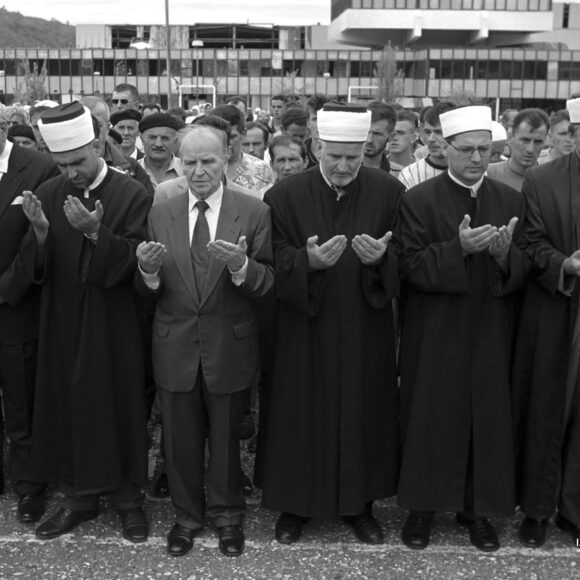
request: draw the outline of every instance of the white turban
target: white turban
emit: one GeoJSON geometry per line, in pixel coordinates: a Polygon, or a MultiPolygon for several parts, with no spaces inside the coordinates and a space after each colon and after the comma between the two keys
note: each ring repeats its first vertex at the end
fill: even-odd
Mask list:
{"type": "Polygon", "coordinates": [[[566,108],[569,114],[570,118],[570,122],[575,124],[580,122],[580,98],[575,98],[567,100],[566,104],[566,108]]]}
{"type": "Polygon", "coordinates": [[[44,112],[38,122],[38,126],[44,141],[51,152],[56,153],[75,150],[88,144],[96,139],[90,110],[77,101],[73,101],[44,112]]]}
{"type": "Polygon", "coordinates": [[[364,107],[350,105],[346,106],[336,105],[326,105],[317,113],[317,126],[320,139],[324,141],[339,142],[351,142],[362,143],[366,141],[370,127],[372,113],[364,107]]]}
{"type": "Polygon", "coordinates": [[[473,131],[479,131],[483,130],[492,131],[492,122],[491,109],[486,106],[466,106],[450,110],[440,114],[440,119],[443,137],[446,138],[462,133],[473,131]]]}

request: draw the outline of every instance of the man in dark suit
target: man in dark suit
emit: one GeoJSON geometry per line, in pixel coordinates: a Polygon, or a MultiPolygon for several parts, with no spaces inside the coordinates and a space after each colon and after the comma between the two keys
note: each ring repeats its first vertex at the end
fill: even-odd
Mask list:
{"type": "MultiPolygon", "coordinates": [[[[36,362],[38,291],[30,289],[29,280],[23,273],[18,257],[18,249],[30,223],[22,211],[22,191],[33,190],[43,182],[59,174],[58,169],[49,156],[14,145],[7,141],[8,123],[4,113],[0,111],[0,375],[0,384],[7,435],[11,443],[10,458],[10,472],[12,485],[18,496],[18,518],[23,523],[32,523],[38,521],[44,512],[45,502],[43,491],[44,485],[30,482],[28,470],[29,464],[30,430],[36,362]]],[[[4,487],[0,459],[0,490],[4,487]]],[[[3,425],[0,411],[0,443],[3,425]]]]}
{"type": "Polygon", "coordinates": [[[189,187],[155,205],[149,216],[149,234],[152,241],[140,245],[137,251],[141,272],[138,282],[157,293],[158,299],[153,328],[153,361],[155,378],[160,390],[169,486],[177,520],[168,536],[168,553],[179,557],[192,549],[194,533],[204,525],[204,509],[219,532],[219,548],[227,556],[238,556],[244,549],[244,537],[241,525],[246,510],[242,482],[239,447],[239,429],[247,389],[252,385],[259,367],[258,338],[259,327],[252,300],[265,295],[273,288],[273,275],[269,208],[259,200],[223,187],[222,181],[227,157],[227,139],[225,133],[213,127],[195,126],[183,139],[180,154],[189,187]],[[206,432],[209,440],[209,460],[207,478],[207,503],[204,491],[204,457],[206,432]]]}

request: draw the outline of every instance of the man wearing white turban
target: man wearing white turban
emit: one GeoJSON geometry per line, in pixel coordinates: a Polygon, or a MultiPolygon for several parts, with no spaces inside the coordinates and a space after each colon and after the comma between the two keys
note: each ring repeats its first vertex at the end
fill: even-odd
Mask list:
{"type": "Polygon", "coordinates": [[[429,543],[432,517],[436,511],[456,511],[458,523],[468,528],[472,545],[485,552],[499,549],[497,534],[487,518],[512,514],[515,504],[512,432],[509,382],[518,291],[524,283],[525,269],[522,254],[511,238],[520,234],[515,225],[523,217],[524,205],[520,192],[484,176],[492,151],[491,114],[489,107],[470,106],[443,112],[440,118],[449,170],[412,188],[404,196],[401,209],[401,273],[406,295],[400,353],[401,420],[403,447],[398,503],[411,511],[402,532],[403,542],[412,549],[424,549],[429,543]]]}
{"type": "Polygon", "coordinates": [[[526,176],[522,189],[527,205],[525,250],[532,264],[532,276],[527,286],[521,319],[514,369],[514,415],[517,422],[518,476],[519,506],[526,516],[519,530],[519,538],[527,547],[539,547],[544,543],[548,519],[557,511],[556,525],[571,535],[573,544],[580,538],[580,301],[580,272],[580,98],[572,98],[566,102],[570,120],[568,131],[575,144],[575,151],[530,170],[526,176]]]}
{"type": "Polygon", "coordinates": [[[395,342],[391,302],[397,291],[397,258],[390,241],[397,219],[403,186],[397,180],[383,172],[361,166],[363,150],[371,122],[371,113],[364,108],[326,105],[318,114],[320,165],[273,185],[264,198],[272,210],[276,287],[278,300],[276,350],[271,392],[261,394],[268,399],[265,433],[261,430],[256,481],[263,489],[263,506],[282,513],[276,526],[276,540],[289,545],[300,537],[303,525],[313,516],[328,519],[341,516],[361,541],[374,544],[383,542],[382,528],[372,514],[372,501],[395,494],[399,460],[395,342]]]}

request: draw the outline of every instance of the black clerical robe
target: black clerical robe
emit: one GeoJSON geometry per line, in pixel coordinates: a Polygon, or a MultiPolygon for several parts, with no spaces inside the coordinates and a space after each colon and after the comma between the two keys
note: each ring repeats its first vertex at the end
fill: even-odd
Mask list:
{"type": "Polygon", "coordinates": [[[518,503],[527,516],[540,519],[551,517],[557,506],[563,516],[580,525],[580,499],[578,495],[580,460],[580,439],[578,435],[578,422],[580,418],[580,394],[578,367],[578,343],[574,339],[579,330],[578,310],[580,299],[580,286],[578,278],[570,285],[574,277],[560,279],[564,259],[580,248],[580,161],[577,154],[573,153],[531,169],[525,178],[522,191],[527,203],[525,250],[532,263],[530,279],[526,287],[515,358],[513,399],[516,424],[518,459],[518,503]]]}
{"type": "Polygon", "coordinates": [[[470,215],[472,228],[487,224],[499,227],[508,223],[513,216],[523,219],[524,205],[522,195],[507,186],[485,178],[475,200],[469,190],[453,182],[446,172],[411,189],[404,196],[401,212],[400,239],[402,245],[401,270],[406,293],[400,356],[403,454],[398,499],[400,505],[413,510],[463,511],[466,506],[466,487],[472,509],[481,516],[510,513],[514,507],[514,462],[509,383],[518,292],[524,282],[526,267],[522,252],[513,242],[509,252],[507,271],[502,271],[488,251],[464,256],[458,236],[458,227],[466,213],[470,215]]]}
{"type": "Polygon", "coordinates": [[[276,291],[278,300],[276,353],[268,412],[268,426],[262,466],[263,505],[269,509],[326,518],[363,512],[367,501],[395,494],[398,474],[399,450],[395,346],[391,302],[398,288],[398,260],[391,244],[377,267],[363,266],[350,244],[354,235],[365,233],[377,239],[395,228],[403,186],[393,178],[378,170],[363,168],[341,198],[329,187],[317,167],[281,182],[269,190],[265,199],[272,209],[276,291]],[[345,234],[349,243],[336,265],[328,269],[314,271],[308,267],[306,239],[317,234],[320,245],[337,234],[345,234]]]}
{"type": "Polygon", "coordinates": [[[43,251],[39,252],[31,233],[22,249],[23,256],[31,271],[35,262],[34,278],[42,284],[40,314],[38,371],[35,397],[32,450],[32,472],[41,481],[63,481],[73,485],[77,493],[104,492],[119,488],[123,482],[141,485],[146,482],[147,448],[144,390],[143,353],[138,300],[131,283],[137,266],[135,254],[136,244],[145,239],[147,215],[152,199],[135,180],[110,168],[103,182],[91,192],[88,199],[63,176],[39,187],[36,192],[50,225],[49,234],[43,251]],[[91,242],[69,224],[63,210],[64,201],[69,194],[78,197],[89,211],[93,210],[97,199],[101,201],[104,211],[97,244],[91,242]]]}

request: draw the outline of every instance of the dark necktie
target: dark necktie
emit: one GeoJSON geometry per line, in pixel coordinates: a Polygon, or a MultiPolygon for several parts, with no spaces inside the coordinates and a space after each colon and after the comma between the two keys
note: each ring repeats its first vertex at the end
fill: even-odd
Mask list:
{"type": "Polygon", "coordinates": [[[207,245],[210,241],[210,237],[209,226],[204,212],[210,207],[205,200],[196,201],[195,207],[199,210],[193,233],[191,243],[191,254],[196,285],[200,299],[202,298],[209,265],[209,254],[207,245]]]}

